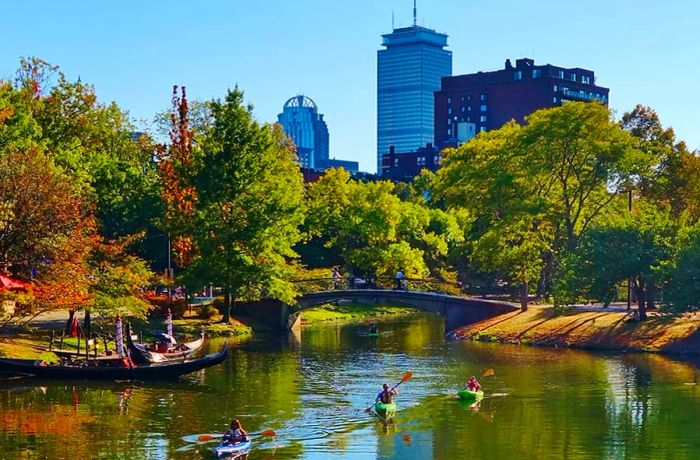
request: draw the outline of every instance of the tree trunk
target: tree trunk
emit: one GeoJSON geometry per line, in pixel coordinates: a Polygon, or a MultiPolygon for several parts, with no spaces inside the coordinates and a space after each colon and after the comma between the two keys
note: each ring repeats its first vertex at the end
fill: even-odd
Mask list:
{"type": "Polygon", "coordinates": [[[71,334],[71,331],[73,320],[75,314],[75,310],[76,309],[72,308],[69,311],[69,317],[66,323],[65,329],[65,333],[66,335],[71,334]]]}
{"type": "Polygon", "coordinates": [[[231,298],[230,291],[228,287],[224,287],[224,298],[223,315],[222,322],[228,324],[230,321],[231,302],[231,298]]]}
{"type": "Polygon", "coordinates": [[[538,301],[542,299],[545,295],[549,293],[552,274],[554,267],[554,263],[552,254],[548,251],[543,257],[545,262],[540,274],[540,277],[538,281],[536,293],[536,297],[538,301]]]}
{"type": "Polygon", "coordinates": [[[645,281],[641,278],[639,278],[638,285],[638,291],[637,296],[638,308],[639,320],[643,320],[647,319],[646,309],[645,288],[645,281]]]}
{"type": "Polygon", "coordinates": [[[527,311],[528,306],[529,294],[529,284],[527,280],[526,280],[522,282],[521,291],[521,311],[527,311]]]}
{"type": "Polygon", "coordinates": [[[655,289],[656,289],[655,285],[650,283],[647,287],[646,298],[646,308],[649,309],[655,309],[655,304],[654,299],[655,289]]]}

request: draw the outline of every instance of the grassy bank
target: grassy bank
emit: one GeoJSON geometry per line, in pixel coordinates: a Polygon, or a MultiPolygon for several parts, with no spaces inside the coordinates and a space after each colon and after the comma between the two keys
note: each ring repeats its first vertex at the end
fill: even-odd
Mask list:
{"type": "Polygon", "coordinates": [[[211,337],[222,336],[231,336],[250,335],[253,331],[253,325],[247,320],[243,319],[231,318],[229,324],[222,323],[220,317],[210,319],[188,318],[173,320],[173,328],[176,333],[181,334],[194,335],[198,334],[202,331],[211,337]]]}
{"type": "Polygon", "coordinates": [[[648,320],[640,322],[625,311],[609,311],[601,310],[575,311],[559,315],[550,307],[530,307],[527,312],[514,312],[501,315],[452,331],[452,338],[518,344],[597,349],[605,349],[700,354],[700,317],[689,315],[669,317],[652,314],[648,320]]]}
{"type": "Polygon", "coordinates": [[[379,306],[371,304],[354,304],[340,305],[327,304],[312,309],[306,310],[302,313],[302,325],[309,326],[331,323],[345,323],[371,321],[377,321],[415,314],[420,310],[408,307],[399,307],[379,306]]]}

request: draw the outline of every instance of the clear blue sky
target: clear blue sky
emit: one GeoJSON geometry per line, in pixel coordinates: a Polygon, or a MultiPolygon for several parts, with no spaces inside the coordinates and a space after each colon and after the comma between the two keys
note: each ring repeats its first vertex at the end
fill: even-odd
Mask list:
{"type": "MultiPolygon", "coordinates": [[[[329,125],[331,157],[359,160],[361,169],[374,172],[376,141],[376,53],[381,41],[380,35],[391,31],[392,10],[398,27],[412,23],[412,0],[201,0],[196,2],[143,0],[119,2],[6,0],[2,5],[3,39],[0,43],[0,78],[13,77],[20,56],[37,56],[59,65],[67,75],[94,84],[101,101],[115,101],[136,119],[151,120],[155,113],[168,107],[172,84],[186,85],[190,98],[222,97],[227,88],[239,84],[255,107],[257,119],[274,122],[286,99],[301,92],[315,100],[329,125]]],[[[611,88],[610,103],[619,115],[640,103],[655,107],[665,125],[673,126],[692,149],[700,148],[700,93],[697,82],[700,71],[700,39],[697,22],[700,17],[700,2],[693,0],[592,0],[577,2],[546,0],[418,0],[419,23],[448,34],[455,74],[502,68],[505,58],[534,57],[537,63],[594,69],[600,85],[611,88]]]]}

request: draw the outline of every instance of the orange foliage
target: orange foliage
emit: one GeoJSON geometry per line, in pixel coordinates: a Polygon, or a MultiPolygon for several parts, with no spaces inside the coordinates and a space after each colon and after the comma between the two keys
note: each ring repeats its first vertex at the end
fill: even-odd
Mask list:
{"type": "Polygon", "coordinates": [[[192,151],[192,140],[193,134],[189,124],[189,111],[185,88],[181,87],[181,97],[177,93],[178,87],[174,85],[173,90],[170,138],[170,145],[166,146],[162,145],[157,148],[157,156],[159,160],[159,173],[163,183],[161,197],[165,205],[164,222],[167,228],[175,233],[172,246],[176,261],[180,265],[185,265],[190,261],[195,250],[192,239],[184,233],[185,223],[193,217],[197,200],[197,192],[191,181],[194,161],[192,151]]]}

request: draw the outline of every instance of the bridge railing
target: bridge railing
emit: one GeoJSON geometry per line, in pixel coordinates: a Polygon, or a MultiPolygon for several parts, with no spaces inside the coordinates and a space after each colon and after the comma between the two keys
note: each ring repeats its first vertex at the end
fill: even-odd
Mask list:
{"type": "Polygon", "coordinates": [[[465,296],[466,294],[461,283],[427,278],[408,278],[398,279],[391,277],[364,278],[360,277],[344,277],[339,279],[329,278],[323,278],[299,280],[295,280],[294,282],[302,294],[317,292],[338,290],[369,289],[405,290],[412,291],[437,293],[461,296],[465,296]]]}

